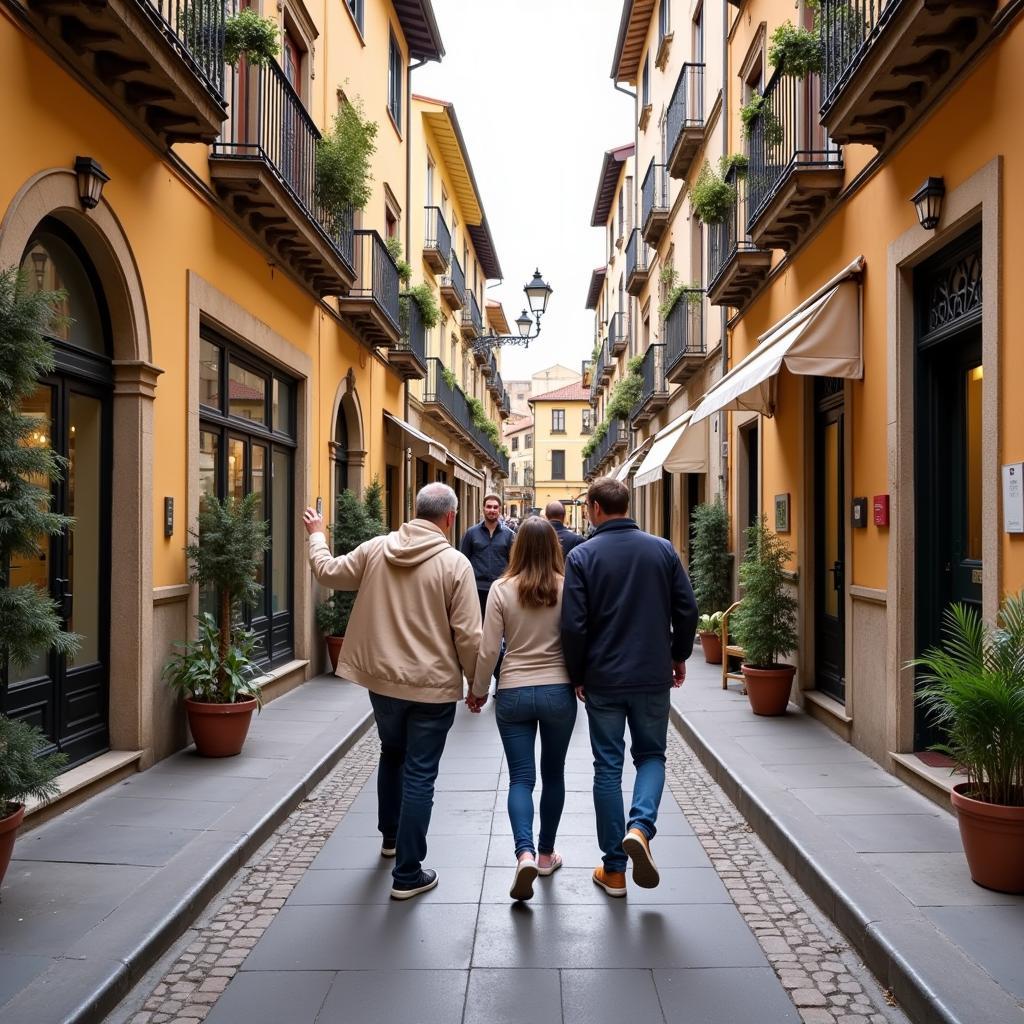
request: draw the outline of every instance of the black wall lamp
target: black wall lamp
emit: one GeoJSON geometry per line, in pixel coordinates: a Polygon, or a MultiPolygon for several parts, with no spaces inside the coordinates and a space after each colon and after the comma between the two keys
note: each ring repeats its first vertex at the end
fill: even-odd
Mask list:
{"type": "Polygon", "coordinates": [[[77,179],[79,199],[83,209],[89,210],[94,208],[99,204],[105,183],[110,180],[109,176],[103,171],[99,163],[90,157],[78,156],[75,161],[74,168],[77,179]]]}
{"type": "Polygon", "coordinates": [[[944,179],[940,177],[928,177],[911,199],[915,206],[920,224],[925,230],[934,230],[938,225],[941,215],[943,200],[945,193],[944,179]]]}

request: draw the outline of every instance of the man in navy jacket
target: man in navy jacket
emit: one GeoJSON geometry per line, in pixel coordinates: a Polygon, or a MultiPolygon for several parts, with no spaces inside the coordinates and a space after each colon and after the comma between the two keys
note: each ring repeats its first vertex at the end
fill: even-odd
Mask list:
{"type": "Polygon", "coordinates": [[[561,619],[563,651],[570,678],[586,704],[595,765],[594,800],[603,864],[595,870],[593,880],[611,896],[625,896],[627,856],[633,863],[633,880],[640,887],[654,888],[660,879],[650,849],[663,788],[671,688],[683,685],[686,660],[692,652],[698,610],[686,571],[670,542],[642,532],[628,514],[630,493],[623,483],[606,477],[594,481],[587,493],[588,514],[596,530],[589,540],[573,549],[567,557],[561,619]],[[621,789],[625,727],[628,721],[636,777],[628,823],[625,818],[621,789]]]}
{"type": "Polygon", "coordinates": [[[556,532],[564,556],[568,555],[570,551],[585,540],[582,536],[566,528],[564,524],[566,512],[562,502],[556,500],[549,503],[545,509],[545,517],[552,525],[556,532]]]}

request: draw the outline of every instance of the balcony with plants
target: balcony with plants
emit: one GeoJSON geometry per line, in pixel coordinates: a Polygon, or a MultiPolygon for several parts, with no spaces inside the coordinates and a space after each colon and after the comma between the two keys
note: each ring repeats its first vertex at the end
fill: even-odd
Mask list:
{"type": "Polygon", "coordinates": [[[597,425],[582,451],[584,462],[584,478],[590,480],[599,475],[601,469],[617,452],[625,450],[629,443],[629,426],[625,418],[610,416],[597,425]]]}
{"type": "Polygon", "coordinates": [[[474,291],[469,291],[466,296],[468,301],[463,306],[461,312],[461,332],[464,339],[471,340],[481,337],[483,331],[483,324],[481,311],[474,291]]]}
{"type": "Polygon", "coordinates": [[[441,296],[452,310],[461,310],[466,302],[465,279],[463,268],[453,250],[450,254],[450,262],[448,272],[442,277],[441,286],[441,296]]]}
{"type": "Polygon", "coordinates": [[[488,418],[482,403],[477,399],[465,394],[453,373],[436,356],[427,359],[427,374],[422,403],[426,412],[449,430],[473,444],[498,472],[508,475],[508,452],[501,440],[499,426],[488,418]]]}
{"type": "Polygon", "coordinates": [[[643,239],[656,248],[668,228],[670,212],[670,201],[669,178],[666,167],[657,163],[652,159],[645,174],[642,184],[641,230],[643,239]]]}
{"type": "Polygon", "coordinates": [[[108,0],[104,2],[70,3],[66,0],[32,0],[21,5],[27,17],[56,48],[64,59],[97,93],[147,137],[163,149],[177,142],[210,144],[216,140],[227,115],[225,68],[246,55],[251,62],[277,54],[277,26],[252,11],[236,12],[234,0],[108,0]]]}
{"type": "Polygon", "coordinates": [[[733,154],[720,160],[718,171],[706,162],[690,191],[691,206],[696,215],[709,230],[709,259],[707,297],[711,305],[743,308],[767,277],[772,263],[772,253],[755,245],[747,233],[748,184],[747,179],[748,160],[744,154],[733,154]]]}
{"type": "Polygon", "coordinates": [[[425,206],[425,226],[423,252],[423,260],[435,274],[444,274],[448,270],[451,253],[451,234],[441,210],[435,206],[425,206]]]}
{"type": "Polygon", "coordinates": [[[409,280],[411,272],[401,255],[401,248],[397,238],[386,241],[374,230],[359,229],[354,232],[354,261],[356,277],[348,293],[340,299],[341,312],[354,331],[367,347],[391,347],[399,342],[401,334],[400,282],[409,280]],[[401,259],[401,268],[396,261],[401,259]]]}
{"type": "Polygon", "coordinates": [[[704,119],[704,75],[705,65],[701,63],[685,63],[682,67],[667,111],[666,134],[669,150],[668,173],[673,178],[686,180],[697,155],[703,147],[705,130],[704,119]]]}
{"type": "Polygon", "coordinates": [[[635,395],[629,414],[629,418],[634,427],[646,424],[668,403],[668,392],[664,364],[665,347],[664,343],[654,343],[649,345],[645,353],[630,362],[630,375],[625,379],[631,383],[635,395]],[[631,382],[639,378],[639,387],[631,382]]]}
{"type": "Polygon", "coordinates": [[[633,228],[626,246],[626,291],[633,296],[639,296],[648,282],[650,274],[651,254],[650,247],[644,240],[640,228],[633,228]]]}
{"type": "Polygon", "coordinates": [[[619,311],[613,314],[609,322],[607,339],[608,349],[612,358],[616,358],[626,351],[629,345],[631,330],[631,324],[628,312],[624,311],[619,311]]]}
{"type": "Polygon", "coordinates": [[[663,324],[664,358],[665,379],[669,384],[684,384],[703,365],[706,354],[703,315],[706,292],[696,284],[679,284],[675,269],[667,266],[661,278],[665,287],[665,298],[659,308],[659,314],[663,324]]]}
{"type": "Polygon", "coordinates": [[[403,378],[421,380],[427,375],[427,334],[440,323],[440,311],[436,298],[426,284],[419,284],[400,294],[399,303],[401,333],[398,341],[388,352],[389,364],[396,369],[403,378]]]}
{"type": "MultiPolygon", "coordinates": [[[[318,295],[346,295],[360,277],[362,288],[383,289],[386,281],[373,278],[378,250],[375,241],[360,242],[359,267],[356,263],[353,211],[365,207],[371,193],[370,160],[375,149],[376,123],[363,118],[359,104],[344,103],[328,132],[322,136],[300,99],[276,63],[257,64],[248,62],[229,73],[230,117],[209,158],[212,183],[230,213],[275,262],[292,273],[318,295]]],[[[397,336],[397,283],[392,268],[381,267],[381,274],[387,276],[393,333],[397,336]]]]}
{"type": "Polygon", "coordinates": [[[912,127],[990,35],[997,0],[973,0],[963,3],[922,0],[821,0],[817,26],[820,38],[822,74],[821,122],[838,144],[862,143],[881,148],[912,127]]]}

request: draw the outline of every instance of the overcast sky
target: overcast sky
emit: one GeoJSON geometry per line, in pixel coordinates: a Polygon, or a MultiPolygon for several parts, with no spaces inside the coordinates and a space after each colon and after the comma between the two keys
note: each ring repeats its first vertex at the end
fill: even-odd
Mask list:
{"type": "Polygon", "coordinates": [[[508,347],[502,350],[502,377],[517,380],[558,361],[576,369],[593,347],[593,314],[583,308],[591,270],[603,262],[603,239],[600,230],[589,225],[603,151],[633,141],[632,100],[614,89],[609,72],[623,0],[432,0],[446,51],[443,63],[426,65],[413,73],[412,91],[453,102],[467,144],[506,280],[487,294],[502,301],[510,322],[519,314],[526,300],[521,290],[537,265],[553,290],[540,338],[527,349],[508,347]]]}

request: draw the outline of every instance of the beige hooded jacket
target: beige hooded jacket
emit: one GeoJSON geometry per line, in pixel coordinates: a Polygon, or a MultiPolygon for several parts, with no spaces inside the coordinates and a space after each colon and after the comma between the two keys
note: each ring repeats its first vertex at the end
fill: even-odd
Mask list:
{"type": "Polygon", "coordinates": [[[323,533],[311,534],[308,553],[315,577],[323,586],[342,591],[359,590],[346,634],[336,674],[382,695],[427,703],[454,702],[463,698],[463,676],[473,680],[481,636],[481,618],[474,574],[469,561],[449,543],[441,529],[427,520],[414,519],[393,533],[365,542],[349,555],[333,557],[323,533]]]}

